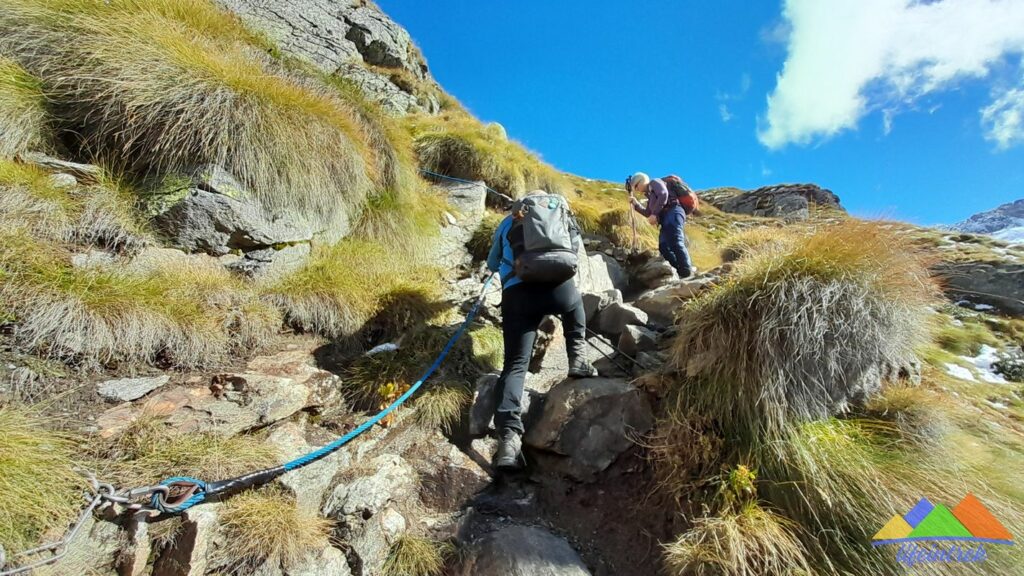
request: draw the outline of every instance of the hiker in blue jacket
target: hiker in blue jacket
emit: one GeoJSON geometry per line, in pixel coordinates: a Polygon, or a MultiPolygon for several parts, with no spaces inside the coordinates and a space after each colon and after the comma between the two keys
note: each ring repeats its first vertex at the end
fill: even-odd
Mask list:
{"type": "Polygon", "coordinates": [[[684,227],[686,220],[686,214],[677,197],[669,192],[668,185],[661,179],[651,180],[645,173],[639,172],[627,179],[627,188],[630,192],[631,203],[634,210],[648,218],[652,224],[660,226],[659,241],[659,252],[677,272],[680,278],[688,278],[693,272],[692,261],[687,249],[684,234],[684,227]],[[632,194],[644,194],[647,204],[641,204],[632,194]]]}
{"type": "MultiPolygon", "coordinates": [[[[487,262],[489,270],[499,273],[503,288],[501,307],[504,348],[504,366],[495,391],[498,397],[494,420],[500,442],[495,458],[495,467],[499,469],[513,469],[521,467],[521,437],[524,431],[521,415],[521,400],[537,330],[546,315],[560,316],[566,341],[569,364],[569,377],[594,377],[598,373],[587,360],[585,334],[586,319],[581,297],[573,277],[559,283],[525,281],[516,275],[515,264],[516,246],[523,246],[523,226],[516,226],[517,214],[510,214],[499,225],[494,234],[487,262]]],[[[579,231],[570,229],[573,245],[579,247],[579,231]]],[[[526,196],[549,196],[546,192],[536,191],[526,196]]]]}

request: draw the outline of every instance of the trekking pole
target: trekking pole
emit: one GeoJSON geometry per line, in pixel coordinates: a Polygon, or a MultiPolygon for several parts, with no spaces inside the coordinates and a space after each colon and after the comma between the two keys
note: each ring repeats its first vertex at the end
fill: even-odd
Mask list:
{"type": "Polygon", "coordinates": [[[630,220],[632,232],[632,246],[631,250],[633,255],[637,255],[637,230],[634,210],[633,207],[633,194],[628,181],[627,180],[626,189],[629,199],[629,204],[628,211],[630,216],[630,220]]]}

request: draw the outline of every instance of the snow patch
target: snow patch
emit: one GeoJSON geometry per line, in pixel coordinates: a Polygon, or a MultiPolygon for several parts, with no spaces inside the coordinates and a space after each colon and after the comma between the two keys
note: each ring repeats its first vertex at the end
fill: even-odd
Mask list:
{"type": "Polygon", "coordinates": [[[975,382],[976,380],[972,372],[968,369],[959,365],[951,363],[946,363],[945,365],[947,373],[952,376],[959,379],[968,381],[975,382]]]}

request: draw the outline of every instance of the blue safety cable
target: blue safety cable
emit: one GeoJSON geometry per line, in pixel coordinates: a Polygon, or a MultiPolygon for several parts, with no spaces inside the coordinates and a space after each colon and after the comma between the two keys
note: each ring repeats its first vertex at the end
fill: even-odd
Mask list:
{"type": "Polygon", "coordinates": [[[439,355],[421,378],[414,383],[405,393],[380,412],[356,428],[334,441],[314,451],[279,466],[251,473],[233,479],[212,483],[206,483],[198,479],[187,477],[174,477],[164,480],[160,485],[169,486],[174,484],[194,487],[192,495],[187,499],[179,503],[168,503],[161,492],[154,494],[151,500],[152,507],[164,513],[180,513],[202,502],[217,493],[239,490],[269,481],[282,474],[302,467],[327,456],[368,430],[409,399],[439,367],[466,330],[477,314],[495,274],[492,273],[485,281],[480,294],[463,323],[447,343],[439,355]]]}

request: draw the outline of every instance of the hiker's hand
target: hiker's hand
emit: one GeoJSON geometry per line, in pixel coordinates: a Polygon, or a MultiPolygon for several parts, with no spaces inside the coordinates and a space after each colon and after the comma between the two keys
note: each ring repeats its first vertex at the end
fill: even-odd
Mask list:
{"type": "Polygon", "coordinates": [[[651,224],[656,226],[658,224],[658,220],[656,215],[652,215],[648,217],[648,220],[651,224]]]}

